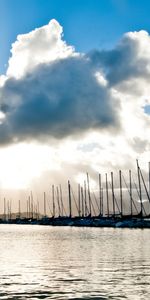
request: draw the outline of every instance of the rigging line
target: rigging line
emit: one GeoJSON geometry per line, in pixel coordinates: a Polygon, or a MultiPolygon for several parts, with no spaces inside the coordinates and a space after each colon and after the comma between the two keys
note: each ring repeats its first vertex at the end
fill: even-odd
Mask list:
{"type": "MultiPolygon", "coordinates": [[[[59,217],[60,217],[60,206],[58,197],[57,193],[57,189],[55,189],[54,192],[55,197],[57,205],[57,206],[55,204],[55,209],[57,207],[57,210],[56,211],[59,217]]],[[[57,188],[57,187],[56,186],[56,188],[57,188]]]]}
{"type": "Polygon", "coordinates": [[[63,205],[63,210],[66,217],[67,215],[67,214],[64,204],[63,205]]]}
{"type": "MultiPolygon", "coordinates": [[[[115,198],[115,193],[114,195],[114,199],[119,212],[121,214],[120,208],[119,208],[116,197],[115,198]]],[[[112,189],[112,186],[110,182],[109,183],[109,184],[112,189]]]]}
{"type": "Polygon", "coordinates": [[[74,202],[75,202],[75,205],[78,213],[79,215],[79,209],[74,195],[72,187],[71,186],[71,190],[74,202]]]}
{"type": "Polygon", "coordinates": [[[124,181],[125,185],[130,196],[133,203],[135,209],[137,213],[139,213],[134,200],[127,185],[126,181],[123,174],[122,173],[122,177],[124,181]]]}
{"type": "Polygon", "coordinates": [[[85,216],[88,216],[89,214],[89,209],[87,204],[87,200],[84,195],[84,200],[85,212],[85,216]]]}
{"type": "Polygon", "coordinates": [[[87,194],[86,181],[84,181],[84,199],[85,213],[85,217],[88,216],[89,216],[90,212],[89,214],[89,209],[87,203],[87,194]]]}
{"type": "Polygon", "coordinates": [[[67,215],[66,211],[63,201],[62,192],[61,185],[59,185],[60,189],[61,202],[63,211],[65,214],[66,217],[67,215]]]}
{"type": "Polygon", "coordinates": [[[56,197],[58,205],[59,216],[60,218],[62,211],[61,213],[60,200],[59,189],[57,185],[56,190],[56,197]]]}
{"type": "MultiPolygon", "coordinates": [[[[137,193],[139,197],[140,200],[140,195],[136,184],[134,180],[133,181],[133,182],[135,186],[137,193]]],[[[145,214],[146,215],[147,215],[144,207],[143,202],[140,204],[142,204],[142,208],[145,214]]]]}
{"type": "Polygon", "coordinates": [[[47,200],[49,210],[51,214],[52,216],[53,214],[50,207],[50,200],[47,200]]]}
{"type": "Polygon", "coordinates": [[[91,205],[93,209],[94,214],[96,217],[96,212],[94,207],[92,199],[91,200],[91,205]]]}
{"type": "Polygon", "coordinates": [[[146,193],[149,201],[150,203],[150,199],[147,189],[144,179],[143,175],[141,171],[141,170],[140,168],[140,172],[144,186],[146,193]]]}
{"type": "Polygon", "coordinates": [[[97,199],[95,195],[94,191],[92,191],[93,197],[94,195],[95,202],[97,206],[98,210],[100,210],[100,207],[99,207],[97,199]]]}

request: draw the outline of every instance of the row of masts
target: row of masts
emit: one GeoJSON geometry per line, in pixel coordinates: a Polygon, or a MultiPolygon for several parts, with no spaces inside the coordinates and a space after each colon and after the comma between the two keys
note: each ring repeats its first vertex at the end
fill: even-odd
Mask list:
{"type": "MultiPolygon", "coordinates": [[[[98,175],[98,180],[99,188],[96,195],[91,190],[90,186],[90,182],[88,172],[86,175],[86,179],[83,185],[78,184],[78,191],[76,197],[75,196],[69,180],[68,181],[68,196],[65,197],[66,199],[65,203],[68,202],[67,208],[64,204],[62,190],[61,185],[57,186],[52,185],[52,194],[51,201],[47,199],[45,191],[43,197],[43,213],[40,213],[40,205],[38,199],[35,204],[32,191],[31,191],[26,202],[26,209],[24,215],[25,218],[30,219],[34,219],[47,218],[48,216],[52,218],[61,217],[67,217],[71,218],[76,216],[80,218],[101,217],[105,217],[110,218],[118,216],[121,218],[129,216],[131,217],[138,216],[142,218],[150,215],[150,209],[145,208],[142,197],[142,185],[143,187],[150,207],[150,162],[149,165],[149,191],[146,185],[142,172],[139,166],[138,159],[137,162],[137,177],[138,183],[137,185],[134,180],[133,182],[131,170],[129,170],[129,178],[128,185],[123,175],[121,170],[119,170],[119,187],[117,190],[119,190],[119,200],[116,196],[116,188],[114,188],[114,176],[112,171],[110,174],[110,181],[108,181],[108,176],[106,172],[105,177],[105,182],[102,182],[101,174],[98,175]],[[129,208],[128,213],[124,207],[124,203],[128,200],[123,198],[123,183],[124,183],[126,195],[128,192],[129,198],[129,208]],[[133,189],[137,194],[137,199],[134,199],[133,194],[133,189]]],[[[12,201],[7,201],[4,197],[4,205],[3,218],[4,220],[12,218],[12,201]]],[[[17,218],[22,218],[21,207],[21,202],[19,199],[18,205],[18,209],[17,218]]],[[[127,199],[127,194],[125,197],[127,199]]]]}

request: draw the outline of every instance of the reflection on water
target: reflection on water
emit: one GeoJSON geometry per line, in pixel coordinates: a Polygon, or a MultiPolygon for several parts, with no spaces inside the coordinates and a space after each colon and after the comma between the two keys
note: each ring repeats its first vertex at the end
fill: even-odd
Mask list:
{"type": "Polygon", "coordinates": [[[134,230],[126,229],[98,228],[47,227],[27,225],[0,225],[0,299],[102,299],[131,299],[140,300],[150,299],[150,229],[141,230],[139,229],[134,230]]]}

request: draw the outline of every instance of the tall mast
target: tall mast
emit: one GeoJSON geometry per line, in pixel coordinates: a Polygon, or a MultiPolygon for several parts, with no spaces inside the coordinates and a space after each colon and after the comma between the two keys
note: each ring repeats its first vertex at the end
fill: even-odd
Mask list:
{"type": "Polygon", "coordinates": [[[6,222],[6,199],[4,197],[4,219],[6,222]]]}
{"type": "Polygon", "coordinates": [[[9,220],[11,220],[11,200],[8,200],[7,203],[8,217],[9,220]]]}
{"type": "Polygon", "coordinates": [[[29,203],[29,218],[31,218],[31,208],[30,195],[28,199],[29,203]]]}
{"type": "Polygon", "coordinates": [[[83,187],[81,187],[81,196],[82,210],[82,217],[84,217],[84,201],[83,198],[84,200],[83,191],[83,187]]]}
{"type": "Polygon", "coordinates": [[[90,189],[89,180],[89,176],[87,172],[87,179],[88,189],[89,203],[89,211],[91,217],[91,200],[90,189]]]}
{"type": "Polygon", "coordinates": [[[64,216],[64,209],[63,205],[62,192],[61,183],[59,186],[60,195],[61,209],[61,216],[64,216]]]}
{"type": "MultiPolygon", "coordinates": [[[[143,175],[141,169],[139,169],[140,173],[143,183],[147,197],[149,201],[150,204],[150,199],[148,190],[147,189],[143,175]]],[[[143,208],[145,215],[147,215],[144,207],[143,208]]]]}
{"type": "Polygon", "coordinates": [[[38,213],[37,206],[37,202],[35,205],[35,210],[34,208],[35,212],[35,218],[37,221],[38,217],[38,213]]]}
{"type": "Polygon", "coordinates": [[[81,201],[80,197],[81,193],[79,192],[81,192],[80,188],[80,184],[78,184],[78,201],[79,213],[79,217],[81,217],[81,208],[80,199],[81,201]]]}
{"type": "Polygon", "coordinates": [[[138,159],[137,162],[137,171],[138,177],[139,191],[139,195],[141,207],[141,218],[143,216],[142,203],[142,195],[141,186],[140,173],[140,168],[138,163],[138,159]]]}
{"type": "Polygon", "coordinates": [[[101,217],[102,213],[102,203],[101,190],[101,174],[99,174],[99,192],[100,206],[100,212],[99,214],[101,217]]]}
{"type": "Polygon", "coordinates": [[[130,188],[130,200],[131,214],[131,218],[133,215],[133,205],[132,200],[133,202],[132,197],[132,185],[131,174],[131,170],[129,170],[129,174],[130,188]]]}
{"type": "MultiPolygon", "coordinates": [[[[149,199],[150,197],[150,161],[149,163],[149,199]]],[[[150,214],[149,213],[149,215],[150,215],[150,214]]]]}
{"type": "Polygon", "coordinates": [[[55,196],[54,189],[54,185],[52,185],[52,195],[53,209],[53,217],[55,217],[55,196]]]}
{"type": "Polygon", "coordinates": [[[10,198],[10,207],[9,205],[10,209],[10,221],[12,217],[12,210],[11,212],[12,204],[12,200],[10,198]]]}
{"type": "Polygon", "coordinates": [[[122,192],[122,179],[121,170],[119,170],[119,175],[120,189],[120,197],[121,211],[121,216],[123,216],[123,205],[122,192]]]}
{"type": "Polygon", "coordinates": [[[7,200],[7,217],[9,221],[10,215],[9,204],[9,200],[7,200]]]}
{"type": "Polygon", "coordinates": [[[150,196],[150,161],[149,163],[149,198],[150,196]]]}
{"type": "Polygon", "coordinates": [[[103,188],[101,188],[101,214],[103,217],[103,188]]]}
{"type": "Polygon", "coordinates": [[[9,200],[7,200],[7,220],[9,220],[9,200]]]}
{"type": "Polygon", "coordinates": [[[107,215],[109,218],[109,201],[108,190],[108,186],[107,173],[106,174],[106,194],[107,208],[107,215]]]}
{"type": "Polygon", "coordinates": [[[21,216],[21,212],[20,201],[20,199],[18,204],[19,204],[18,210],[19,214],[19,219],[21,216]]]}
{"type": "Polygon", "coordinates": [[[58,208],[58,212],[59,218],[61,215],[60,203],[59,198],[59,191],[58,187],[56,187],[57,197],[58,208]]]}
{"type": "Polygon", "coordinates": [[[84,180],[84,194],[85,208],[85,216],[89,215],[88,214],[87,203],[87,194],[86,183],[84,180]]]}
{"type": "Polygon", "coordinates": [[[30,217],[28,215],[28,209],[29,211],[28,206],[28,198],[26,201],[27,210],[26,217],[26,218],[30,217]]]}
{"type": "Polygon", "coordinates": [[[71,199],[71,188],[69,180],[68,181],[68,190],[69,204],[69,215],[70,219],[72,216],[72,212],[71,199]]]}
{"type": "Polygon", "coordinates": [[[44,216],[46,219],[46,193],[44,191],[44,216]]]}
{"type": "Polygon", "coordinates": [[[39,211],[39,202],[37,198],[37,218],[38,220],[40,216],[38,215],[40,214],[39,211]]]}
{"type": "Polygon", "coordinates": [[[31,190],[31,217],[33,220],[33,210],[34,212],[33,207],[33,195],[31,190]]]}
{"type": "Polygon", "coordinates": [[[115,217],[115,203],[114,190],[113,176],[113,172],[111,172],[111,183],[112,191],[112,195],[113,209],[113,214],[115,217]]]}

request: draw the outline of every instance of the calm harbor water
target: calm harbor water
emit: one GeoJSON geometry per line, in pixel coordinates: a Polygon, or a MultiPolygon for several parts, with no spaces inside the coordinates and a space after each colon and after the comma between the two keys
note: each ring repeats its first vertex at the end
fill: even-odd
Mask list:
{"type": "Polygon", "coordinates": [[[27,225],[0,225],[0,299],[131,299],[140,300],[150,299],[150,229],[131,229],[93,228],[50,227],[27,225]]]}

